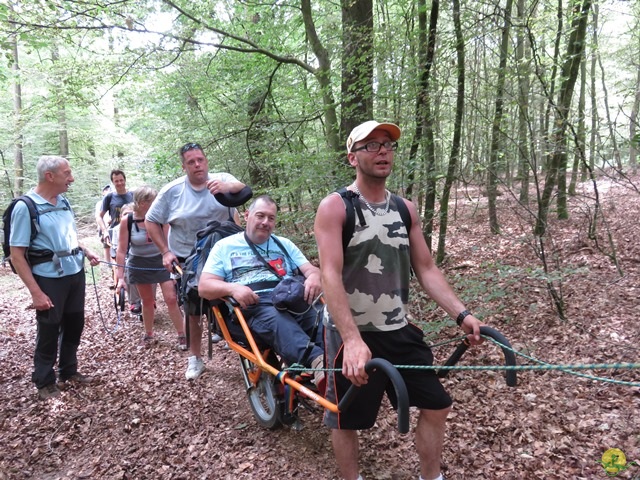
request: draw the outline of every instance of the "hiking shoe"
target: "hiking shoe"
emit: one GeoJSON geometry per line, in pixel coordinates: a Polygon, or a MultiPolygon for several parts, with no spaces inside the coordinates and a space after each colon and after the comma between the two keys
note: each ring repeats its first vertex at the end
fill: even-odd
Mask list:
{"type": "Polygon", "coordinates": [[[178,338],[178,349],[182,351],[186,351],[188,347],[187,346],[187,340],[185,335],[179,335],[178,338]]]}
{"type": "Polygon", "coordinates": [[[142,311],[141,305],[139,304],[134,304],[130,306],[130,312],[135,315],[140,315],[142,311]]]}
{"type": "Polygon", "coordinates": [[[86,385],[90,384],[94,382],[94,378],[80,373],[77,373],[65,379],[61,378],[58,381],[57,387],[61,390],[65,390],[69,384],[74,383],[72,384],[86,385]]]}
{"type": "Polygon", "coordinates": [[[143,337],[142,341],[142,345],[146,348],[148,348],[156,344],[157,344],[157,339],[152,335],[146,335],[146,333],[143,337]]]}
{"type": "Polygon", "coordinates": [[[194,355],[188,358],[188,367],[186,371],[185,376],[187,380],[195,380],[204,372],[205,368],[204,364],[201,358],[194,355]]]}
{"type": "Polygon", "coordinates": [[[313,383],[315,384],[319,394],[323,396],[325,392],[326,388],[326,378],[324,368],[324,355],[320,355],[312,361],[311,365],[314,370],[313,373],[314,378],[313,383]]]}
{"type": "Polygon", "coordinates": [[[50,384],[38,389],[38,395],[40,400],[46,400],[50,398],[58,397],[60,394],[60,390],[54,382],[50,384]]]}
{"type": "Polygon", "coordinates": [[[222,338],[219,334],[215,333],[214,332],[211,336],[211,339],[212,343],[219,343],[222,339],[222,338]]]}

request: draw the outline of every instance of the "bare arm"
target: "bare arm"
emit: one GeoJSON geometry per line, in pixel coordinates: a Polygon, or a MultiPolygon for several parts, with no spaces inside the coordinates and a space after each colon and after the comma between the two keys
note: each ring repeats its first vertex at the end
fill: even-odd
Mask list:
{"type": "Polygon", "coordinates": [[[163,265],[169,272],[173,272],[173,265],[179,263],[174,253],[169,250],[167,237],[163,226],[157,223],[145,220],[145,227],[150,238],[158,248],[162,255],[163,265]]]}
{"type": "Polygon", "coordinates": [[[316,216],[314,228],[319,253],[322,281],[327,307],[332,319],[341,335],[344,345],[342,373],[354,384],[359,385],[366,383],[368,377],[364,369],[364,365],[371,357],[371,353],[367,346],[362,339],[351,312],[342,279],[342,272],[344,264],[342,240],[342,231],[346,216],[344,204],[340,196],[336,195],[330,195],[323,200],[319,206],[316,216]]]}
{"type": "Polygon", "coordinates": [[[213,180],[209,180],[207,183],[207,187],[211,194],[224,193],[236,193],[243,189],[246,185],[244,183],[237,181],[223,181],[217,179],[213,180]]]}
{"type": "Polygon", "coordinates": [[[119,227],[118,247],[116,252],[116,260],[117,268],[116,273],[118,280],[117,288],[126,287],[125,274],[125,268],[124,266],[129,244],[129,237],[128,220],[125,216],[120,223],[118,227],[119,227]]]}
{"type": "Polygon", "coordinates": [[[310,304],[322,293],[322,284],[321,280],[320,269],[308,262],[301,266],[299,268],[305,279],[304,285],[305,287],[305,301],[310,304]]]}
{"type": "Polygon", "coordinates": [[[224,281],[222,277],[209,273],[203,272],[198,283],[198,294],[203,298],[210,300],[217,299],[221,299],[225,297],[232,297],[239,302],[241,309],[257,303],[259,299],[258,295],[246,286],[234,283],[224,281]]]}
{"type": "Polygon", "coordinates": [[[109,234],[108,232],[109,228],[104,220],[104,217],[107,212],[102,210],[98,216],[96,216],[96,220],[100,229],[102,233],[102,238],[104,239],[109,238],[109,234]]]}
{"type": "MultiPolygon", "coordinates": [[[[416,209],[413,203],[403,199],[409,209],[412,220],[412,226],[409,235],[412,267],[421,286],[430,297],[454,319],[466,308],[462,302],[457,296],[435,263],[424,238],[416,209]]],[[[469,315],[464,320],[461,327],[465,333],[473,335],[470,339],[473,343],[480,343],[481,339],[479,329],[481,323],[473,315],[469,315]]]]}

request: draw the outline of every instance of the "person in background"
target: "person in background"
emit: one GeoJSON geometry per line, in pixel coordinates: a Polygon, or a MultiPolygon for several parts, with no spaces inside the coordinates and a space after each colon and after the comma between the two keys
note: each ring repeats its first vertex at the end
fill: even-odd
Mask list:
{"type": "Polygon", "coordinates": [[[70,164],[65,158],[58,156],[42,156],[37,163],[38,184],[26,194],[36,203],[39,214],[39,230],[31,242],[31,218],[25,202],[18,202],[13,210],[11,220],[11,232],[9,241],[12,263],[21,280],[30,292],[36,313],[37,330],[32,378],[41,400],[56,397],[70,382],[78,384],[90,384],[94,379],[78,371],[77,352],[84,327],[85,285],[84,258],[88,258],[92,266],[99,265],[99,256],[79,243],[74,214],[63,194],[67,192],[74,180],[70,164]],[[56,254],[34,260],[25,256],[28,249],[30,253],[47,250],[56,254]],[[57,381],[54,367],[58,359],[57,381]]]}
{"type": "MultiPolygon", "coordinates": [[[[386,378],[367,375],[364,366],[373,357],[383,358],[395,365],[431,366],[433,361],[432,351],[423,340],[423,331],[410,322],[408,307],[410,272],[412,268],[420,285],[435,302],[456,320],[472,344],[480,343],[480,322],[466,309],[435,264],[425,241],[416,208],[411,202],[400,197],[392,197],[386,187],[386,181],[392,170],[395,150],[402,131],[396,124],[368,121],[354,128],[347,139],[347,159],[356,172],[356,180],[346,188],[354,194],[353,204],[364,214],[365,225],[359,224],[347,246],[343,248],[343,230],[346,219],[346,204],[341,195],[334,193],[322,200],[317,211],[314,229],[317,240],[324,292],[328,313],[325,318],[325,345],[327,366],[337,371],[328,378],[326,399],[337,404],[351,384],[360,386],[360,391],[350,407],[338,415],[325,411],[324,424],[331,428],[334,453],[342,477],[346,480],[360,479],[358,464],[359,450],[357,430],[372,428],[385,390],[395,408],[396,398],[388,387],[386,378]],[[405,204],[411,215],[411,226],[409,231],[399,212],[396,199],[405,204]]],[[[420,462],[420,480],[443,480],[440,465],[446,420],[453,401],[441,384],[433,369],[401,369],[400,373],[406,384],[411,405],[420,409],[415,435],[415,443],[420,462]]]]}
{"type": "Polygon", "coordinates": [[[95,207],[95,211],[94,215],[98,229],[98,236],[102,243],[104,250],[104,258],[105,262],[110,263],[111,259],[110,251],[111,247],[109,242],[106,241],[104,233],[101,226],[105,224],[110,222],[110,218],[106,212],[104,219],[101,215],[103,200],[106,195],[111,192],[111,185],[105,185],[102,190],[102,198],[96,202],[95,207]]]}
{"type": "Polygon", "coordinates": [[[320,393],[324,394],[323,330],[321,325],[317,328],[314,338],[310,338],[314,331],[317,312],[312,308],[298,314],[280,310],[275,307],[272,300],[272,291],[284,276],[292,276],[297,268],[304,276],[304,300],[310,305],[322,292],[319,269],[310,263],[295,244],[286,238],[272,235],[276,222],[277,206],[274,200],[265,194],[255,199],[245,213],[246,231],[219,240],[213,247],[205,264],[199,282],[199,295],[210,300],[232,297],[239,303],[251,329],[258,338],[275,349],[289,365],[300,364],[314,369],[314,382],[320,393]]]}
{"type": "MultiPolygon", "coordinates": [[[[113,169],[110,174],[110,178],[115,190],[104,196],[100,216],[99,226],[103,232],[103,243],[110,243],[110,258],[113,263],[114,283],[116,283],[117,273],[116,259],[118,243],[119,225],[121,220],[122,210],[124,206],[133,202],[133,193],[127,189],[125,173],[119,169],[113,169]],[[109,219],[108,228],[105,219],[107,214],[109,219]]],[[[133,286],[128,290],[130,309],[131,313],[136,314],[141,314],[141,306],[140,297],[135,286],[133,286]]]]}
{"type": "Polygon", "coordinates": [[[123,217],[120,223],[119,242],[116,259],[118,284],[116,288],[120,289],[128,284],[135,284],[142,300],[142,313],[144,332],[142,343],[147,347],[157,343],[153,333],[155,310],[155,292],[154,285],[159,284],[167,307],[169,315],[178,335],[178,345],[180,349],[186,350],[186,337],[184,331],[184,322],[179,307],[174,281],[170,278],[170,274],[163,266],[161,253],[148,235],[145,224],[145,216],[157,194],[156,190],[147,186],[142,186],[134,191],[133,212],[123,217]],[[125,261],[127,266],[125,276],[125,261]]]}
{"type": "MultiPolygon", "coordinates": [[[[163,264],[168,271],[173,271],[175,264],[184,264],[186,257],[190,254],[196,239],[197,232],[205,227],[207,223],[213,220],[225,221],[230,217],[239,222],[237,211],[223,206],[213,196],[218,193],[237,193],[246,186],[229,173],[210,173],[208,160],[201,146],[196,143],[188,143],[180,148],[179,153],[185,175],[162,187],[147,213],[145,224],[150,237],[160,250],[163,258],[163,264]],[[165,224],[170,226],[169,235],[165,236],[165,224]]],[[[189,299],[184,307],[189,315],[189,342],[190,354],[185,375],[188,380],[196,379],[206,370],[201,356],[202,334],[202,302],[189,299]]]]}

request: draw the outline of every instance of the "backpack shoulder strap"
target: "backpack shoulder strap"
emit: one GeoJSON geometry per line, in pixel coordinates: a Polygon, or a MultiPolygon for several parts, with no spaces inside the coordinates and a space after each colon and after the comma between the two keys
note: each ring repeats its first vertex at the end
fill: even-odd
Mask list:
{"type": "Polygon", "coordinates": [[[133,213],[129,213],[128,215],[127,213],[127,226],[129,237],[129,243],[131,238],[132,227],[134,222],[133,217],[133,213]]]}
{"type": "Polygon", "coordinates": [[[294,264],[293,260],[289,254],[286,248],[282,243],[275,235],[271,235],[271,237],[274,241],[278,247],[283,253],[285,255],[289,262],[292,267],[292,271],[295,275],[297,271],[298,273],[296,274],[302,274],[298,266],[294,264]]]}
{"type": "Polygon", "coordinates": [[[394,199],[399,213],[403,222],[405,225],[408,235],[410,231],[412,226],[412,221],[411,217],[410,212],[403,198],[395,194],[391,194],[393,199],[394,199]]]}
{"type": "Polygon", "coordinates": [[[27,207],[30,215],[31,226],[30,241],[34,241],[33,240],[39,231],[39,215],[37,207],[33,199],[27,195],[22,195],[17,197],[14,205],[14,209],[18,201],[23,201],[27,207]]]}
{"type": "Polygon", "coordinates": [[[358,194],[344,187],[336,191],[341,197],[345,205],[346,217],[343,227],[342,237],[343,251],[345,251],[355,231],[355,217],[357,212],[359,222],[362,227],[366,226],[366,222],[360,206],[360,202],[354,202],[354,199],[358,198],[358,194]]]}
{"type": "Polygon", "coordinates": [[[270,271],[276,275],[280,280],[282,277],[274,267],[266,261],[262,255],[258,252],[257,248],[253,242],[249,239],[245,230],[244,237],[246,242],[250,247],[258,260],[270,271]]]}
{"type": "Polygon", "coordinates": [[[35,202],[32,198],[26,195],[19,197],[24,201],[28,208],[30,216],[31,222],[31,242],[40,231],[39,222],[39,214],[37,206],[35,202]]]}

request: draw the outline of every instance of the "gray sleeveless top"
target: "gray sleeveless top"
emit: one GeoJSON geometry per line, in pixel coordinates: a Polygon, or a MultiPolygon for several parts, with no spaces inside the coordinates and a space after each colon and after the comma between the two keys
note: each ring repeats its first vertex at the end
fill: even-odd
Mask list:
{"type": "MultiPolygon", "coordinates": [[[[131,227],[130,242],[130,247],[129,254],[133,256],[146,257],[150,257],[158,255],[161,253],[157,247],[152,241],[148,235],[145,226],[144,221],[134,221],[131,227]]],[[[122,221],[129,221],[126,217],[122,221]]]]}

